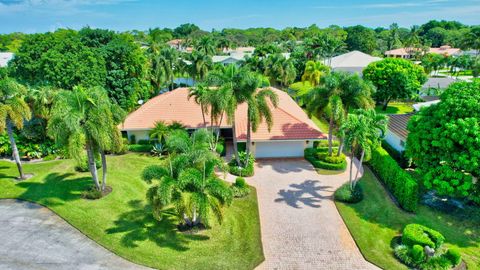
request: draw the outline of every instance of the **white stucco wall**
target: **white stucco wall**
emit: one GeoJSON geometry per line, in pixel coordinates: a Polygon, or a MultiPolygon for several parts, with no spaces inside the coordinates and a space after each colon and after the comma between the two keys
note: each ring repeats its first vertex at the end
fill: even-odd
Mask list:
{"type": "Polygon", "coordinates": [[[149,131],[147,130],[130,130],[126,132],[129,140],[131,135],[135,135],[136,142],[138,142],[140,140],[148,140],[149,138],[149,131]]]}
{"type": "Polygon", "coordinates": [[[405,142],[406,144],[405,140],[402,146],[402,139],[394,133],[389,130],[388,130],[385,137],[385,141],[391,146],[398,151],[401,152],[405,150],[405,142]]]}
{"type": "Polygon", "coordinates": [[[302,140],[300,141],[262,141],[254,142],[251,148],[253,153],[256,158],[265,158],[298,157],[303,157],[305,148],[313,146],[313,140],[306,141],[308,140],[302,140]]]}

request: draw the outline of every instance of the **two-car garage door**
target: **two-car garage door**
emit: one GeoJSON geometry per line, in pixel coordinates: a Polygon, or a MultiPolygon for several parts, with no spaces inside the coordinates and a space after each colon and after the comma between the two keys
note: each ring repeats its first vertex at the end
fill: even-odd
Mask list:
{"type": "Polygon", "coordinates": [[[263,142],[255,142],[255,158],[270,158],[291,157],[303,157],[304,153],[304,149],[306,145],[306,141],[267,141],[263,142]]]}

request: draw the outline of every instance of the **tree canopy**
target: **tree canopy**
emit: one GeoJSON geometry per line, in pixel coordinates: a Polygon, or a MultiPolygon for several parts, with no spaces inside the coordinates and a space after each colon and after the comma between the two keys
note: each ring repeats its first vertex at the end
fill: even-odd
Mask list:
{"type": "Polygon", "coordinates": [[[472,83],[463,82],[452,84],[441,96],[441,102],[423,109],[412,117],[408,125],[409,135],[407,141],[407,155],[412,158],[423,178],[424,185],[428,189],[433,189],[444,195],[467,197],[480,203],[480,185],[478,181],[480,173],[480,81],[472,83]]]}

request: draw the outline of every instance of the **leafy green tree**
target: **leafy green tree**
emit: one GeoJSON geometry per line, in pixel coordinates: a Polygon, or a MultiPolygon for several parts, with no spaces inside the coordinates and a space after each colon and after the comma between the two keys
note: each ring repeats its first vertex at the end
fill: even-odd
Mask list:
{"type": "Polygon", "coordinates": [[[17,146],[14,135],[14,126],[18,129],[22,129],[24,124],[24,120],[29,120],[31,117],[31,113],[29,107],[24,99],[28,89],[14,80],[9,78],[0,79],[0,133],[3,133],[6,128],[8,135],[12,151],[13,157],[16,163],[19,173],[19,179],[26,179],[22,166],[17,146]]]}
{"type": "Polygon", "coordinates": [[[202,53],[200,52],[195,51],[190,54],[189,59],[191,62],[191,64],[189,64],[188,71],[192,78],[196,80],[201,80],[205,79],[210,70],[212,70],[213,66],[213,64],[212,60],[210,56],[202,53]]]}
{"type": "Polygon", "coordinates": [[[385,112],[390,101],[397,99],[405,99],[410,98],[421,89],[422,85],[426,82],[427,77],[424,71],[423,67],[414,64],[407,60],[396,58],[387,58],[379,61],[371,63],[363,70],[363,77],[367,80],[371,81],[377,90],[374,96],[375,100],[383,105],[383,109],[385,112]]]}
{"type": "Polygon", "coordinates": [[[257,46],[253,54],[255,56],[262,57],[266,57],[269,55],[281,53],[281,52],[280,48],[276,45],[272,43],[268,43],[268,44],[257,46]]]}
{"type": "Polygon", "coordinates": [[[66,89],[72,89],[75,85],[92,86],[104,86],[106,82],[106,77],[105,58],[94,49],[87,47],[82,43],[79,35],[74,30],[59,30],[52,33],[29,35],[19,49],[15,57],[10,63],[13,76],[22,82],[32,85],[52,85],[50,86],[66,89]]]}
{"type": "Polygon", "coordinates": [[[195,43],[195,49],[203,54],[211,56],[215,54],[216,49],[216,45],[215,40],[213,40],[210,36],[206,35],[199,38],[195,43]]]}
{"type": "Polygon", "coordinates": [[[439,54],[435,54],[429,53],[422,57],[422,63],[421,63],[427,73],[435,72],[435,75],[448,61],[448,59],[444,56],[439,54]]]}
{"type": "Polygon", "coordinates": [[[173,30],[173,34],[175,38],[185,38],[194,32],[200,30],[200,28],[194,24],[188,23],[184,24],[183,24],[177,27],[173,30]]]}
{"type": "Polygon", "coordinates": [[[150,82],[154,87],[156,91],[160,89],[167,84],[172,90],[173,84],[175,77],[175,72],[178,71],[179,61],[179,56],[177,50],[167,47],[162,48],[158,49],[153,46],[150,51],[149,57],[151,66],[150,73],[150,82]]]}
{"type": "Polygon", "coordinates": [[[350,51],[356,50],[361,51],[368,54],[372,54],[376,50],[377,46],[377,41],[376,36],[374,30],[360,25],[345,28],[346,32],[348,33],[347,37],[345,41],[347,45],[347,49],[350,51]]]}
{"type": "Polygon", "coordinates": [[[106,186],[107,166],[105,155],[105,151],[115,151],[121,148],[122,142],[120,132],[116,126],[122,121],[125,116],[123,111],[117,104],[112,104],[106,92],[103,88],[97,87],[87,89],[79,86],[70,91],[62,91],[57,97],[51,112],[51,116],[47,127],[48,133],[55,141],[59,145],[65,147],[68,151],[69,155],[78,161],[82,162],[84,158],[83,152],[86,148],[88,164],[96,190],[103,192],[106,186]],[[95,156],[98,152],[101,155],[103,172],[102,178],[102,182],[100,183],[95,162],[95,156]]]}
{"type": "Polygon", "coordinates": [[[406,153],[413,161],[423,179],[424,186],[428,189],[436,190],[439,194],[460,197],[466,197],[480,204],[480,185],[477,179],[480,177],[479,165],[480,159],[480,142],[478,138],[480,138],[480,81],[470,83],[464,82],[451,84],[442,95],[439,103],[423,109],[412,117],[408,125],[409,135],[407,139],[406,153]]]}
{"type": "Polygon", "coordinates": [[[399,27],[397,23],[394,23],[389,26],[389,33],[387,41],[387,50],[390,50],[398,48],[402,46],[400,38],[399,29],[399,27]]]}
{"type": "Polygon", "coordinates": [[[153,214],[158,219],[162,219],[162,212],[168,205],[173,205],[179,219],[189,227],[195,226],[201,223],[209,227],[214,216],[221,223],[223,216],[223,208],[232,202],[232,193],[228,186],[215,176],[215,169],[224,169],[223,162],[216,153],[209,150],[208,145],[209,138],[212,134],[205,129],[201,129],[194,132],[191,139],[185,131],[176,131],[167,138],[167,147],[176,154],[172,154],[159,165],[152,165],[145,168],[141,177],[149,184],[155,179],[159,182],[147,191],[147,197],[153,207],[153,214]]]}
{"type": "Polygon", "coordinates": [[[279,84],[280,86],[284,86],[288,85],[292,83],[296,77],[296,70],[292,62],[284,57],[282,54],[273,54],[264,59],[266,68],[265,73],[270,79],[273,84],[279,84]]]}
{"type": "Polygon", "coordinates": [[[302,80],[303,82],[307,81],[311,84],[310,85],[315,87],[316,86],[320,84],[321,78],[330,72],[330,68],[319,61],[308,61],[306,64],[304,72],[302,76],[302,80]]]}
{"type": "Polygon", "coordinates": [[[463,45],[462,47],[467,48],[473,49],[477,51],[477,58],[480,54],[480,26],[474,26],[476,27],[472,27],[467,35],[465,35],[462,41],[463,45]]]}

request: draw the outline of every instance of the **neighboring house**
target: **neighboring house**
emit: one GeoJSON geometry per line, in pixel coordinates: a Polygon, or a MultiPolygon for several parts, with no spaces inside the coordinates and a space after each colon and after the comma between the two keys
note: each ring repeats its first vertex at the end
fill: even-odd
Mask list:
{"type": "Polygon", "coordinates": [[[377,61],[382,60],[382,58],[369,55],[359,51],[352,51],[347,53],[334,57],[329,60],[324,60],[324,64],[330,66],[332,70],[337,71],[345,71],[353,73],[362,73],[363,69],[367,67],[371,63],[377,61]]]}
{"type": "MultiPolygon", "coordinates": [[[[279,97],[279,103],[277,108],[271,107],[274,124],[270,132],[264,122],[259,125],[257,132],[252,133],[252,153],[258,158],[299,157],[303,157],[305,148],[312,147],[314,141],[326,139],[326,137],[287,93],[272,87],[279,97]]],[[[187,129],[192,130],[205,127],[200,107],[192,98],[188,99],[189,88],[179,88],[170,92],[152,98],[138,109],[127,116],[124,122],[118,127],[129,136],[135,135],[136,140],[149,139],[149,132],[154,126],[157,121],[164,121],[168,123],[175,121],[182,123],[187,129]]],[[[241,104],[236,110],[236,135],[238,142],[246,142],[247,124],[247,104],[241,104]]],[[[227,123],[225,117],[220,127],[221,134],[229,143],[232,139],[232,126],[227,123]]],[[[210,126],[209,118],[207,114],[207,126],[210,126]]]]}
{"type": "Polygon", "coordinates": [[[170,47],[182,52],[192,52],[193,48],[189,47],[186,46],[183,39],[174,39],[167,42],[167,43],[170,47]]]}
{"type": "MultiPolygon", "coordinates": [[[[386,57],[391,57],[408,59],[412,58],[415,54],[414,52],[417,51],[421,51],[421,49],[417,48],[398,48],[400,49],[395,49],[387,51],[384,53],[386,57]]],[[[445,45],[438,48],[429,48],[428,53],[432,53],[439,54],[447,56],[457,55],[461,53],[461,50],[458,48],[453,48],[447,45],[445,45]]]]}
{"type": "Polygon", "coordinates": [[[5,67],[7,66],[9,61],[13,59],[14,55],[14,53],[8,52],[0,52],[0,67],[5,67]]]}
{"type": "Polygon", "coordinates": [[[451,77],[429,77],[427,81],[422,87],[422,88],[420,92],[420,96],[423,100],[428,101],[438,100],[439,99],[439,95],[442,91],[443,90],[447,88],[453,83],[457,81],[457,80],[451,77]]]}
{"type": "Polygon", "coordinates": [[[215,63],[220,63],[225,66],[230,64],[241,65],[239,64],[245,60],[245,55],[243,54],[232,54],[234,55],[230,55],[222,56],[216,55],[212,57],[212,62],[215,63]]]}
{"type": "Polygon", "coordinates": [[[388,128],[386,133],[385,140],[388,144],[398,151],[401,152],[405,151],[406,143],[409,131],[407,129],[408,122],[413,114],[421,109],[421,108],[430,106],[441,101],[437,99],[430,101],[414,104],[413,107],[415,112],[410,113],[406,114],[395,114],[389,115],[389,119],[388,128]]]}

